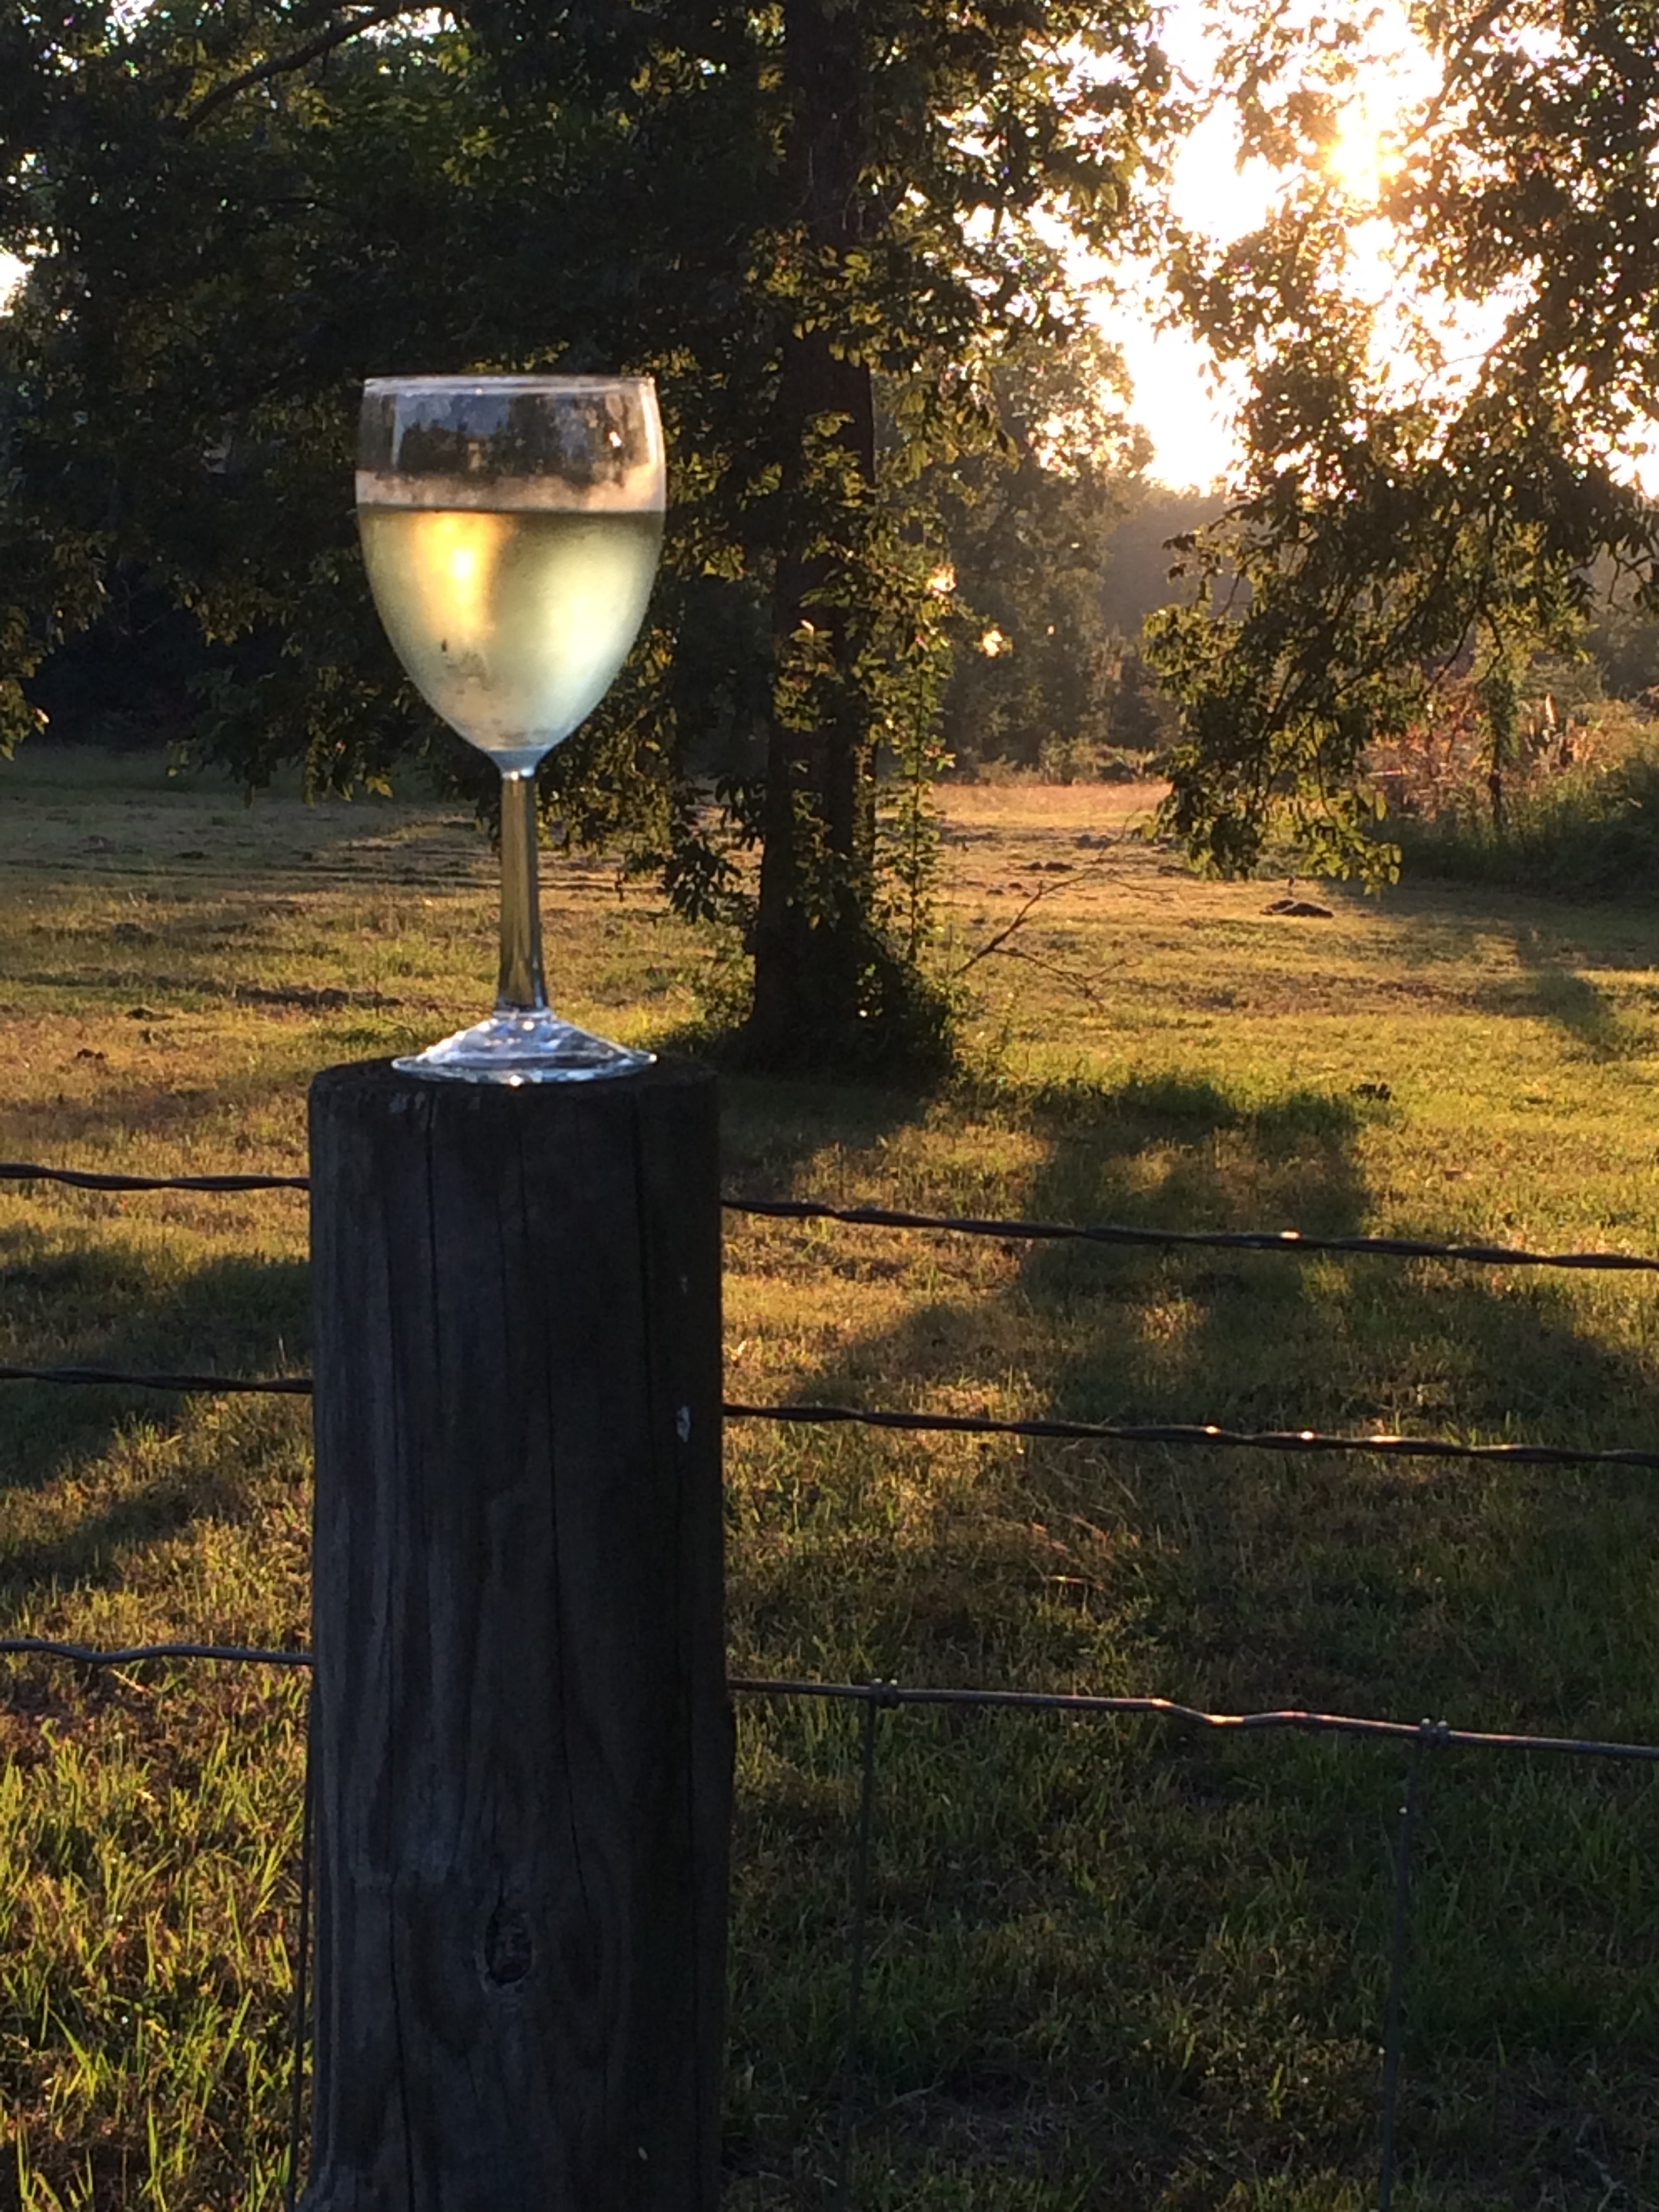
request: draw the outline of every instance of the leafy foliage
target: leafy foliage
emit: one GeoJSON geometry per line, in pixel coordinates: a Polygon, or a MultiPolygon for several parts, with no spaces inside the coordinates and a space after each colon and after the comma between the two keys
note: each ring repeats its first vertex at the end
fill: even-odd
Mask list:
{"type": "Polygon", "coordinates": [[[415,708],[371,619],[342,491],[358,380],[403,369],[627,368],[658,374],[676,461],[665,585],[637,669],[556,770],[556,800],[578,834],[623,833],[693,911],[744,915],[734,846],[763,842],[761,897],[748,916],[766,1001],[842,1026],[880,1013],[869,979],[914,954],[887,929],[872,783],[878,742],[926,753],[940,666],[924,478],[993,435],[990,376],[1010,344],[1061,335],[1076,318],[1052,216],[1100,242],[1123,227],[1165,74],[1141,4],[947,8],[912,0],[793,0],[769,10],[684,0],[635,8],[476,0],[440,19],[299,0],[161,0],[144,11],[105,3],[12,12],[0,56],[0,242],[28,258],[30,276],[3,342],[7,518],[0,544],[8,738],[29,726],[21,682],[56,641],[95,617],[123,572],[190,611],[223,653],[210,679],[201,742],[256,781],[296,758],[315,788],[380,784],[410,752],[453,764],[455,753],[415,708]],[[688,770],[727,749],[724,824],[700,824],[688,770]],[[872,379],[897,393],[892,446],[874,454],[872,379]]]}
{"type": "Polygon", "coordinates": [[[1431,874],[1566,898],[1612,900],[1650,906],[1659,885],[1659,755],[1650,736],[1611,763],[1589,762],[1521,786],[1513,794],[1499,834],[1490,816],[1455,809],[1431,822],[1402,821],[1398,834],[1409,862],[1431,874]]]}
{"type": "Polygon", "coordinates": [[[0,587],[19,649],[9,667],[12,735],[24,720],[16,682],[55,641],[94,617],[122,578],[134,574],[193,615],[208,641],[252,640],[253,648],[214,688],[209,738],[257,782],[279,761],[301,757],[317,786],[380,780],[411,730],[391,654],[375,639],[340,476],[360,362],[433,337],[467,249],[451,222],[442,165],[471,120],[453,40],[340,42],[283,75],[257,76],[282,36],[315,46],[319,11],[159,8],[27,14],[12,22],[13,67],[1,73],[6,241],[29,258],[29,278],[8,322],[5,443],[10,487],[0,587]],[[40,588],[44,560],[61,580],[55,594],[40,588]]]}
{"type": "Polygon", "coordinates": [[[1393,863],[1371,835],[1367,749],[1411,724],[1441,681],[1471,673],[1487,690],[1498,768],[1506,697],[1517,659],[1572,639],[1589,611],[1590,564],[1605,555],[1651,599],[1659,587],[1659,517],[1620,469],[1621,455],[1659,407],[1654,301],[1659,273],[1659,15],[1644,0],[1494,8],[1457,1],[1414,10],[1413,26],[1438,65],[1439,82],[1409,117],[1392,175],[1375,207],[1357,200],[1324,161],[1366,48],[1358,20],[1298,21],[1265,9],[1243,27],[1221,73],[1244,121],[1244,149],[1299,166],[1264,228],[1218,252],[1182,240],[1173,265],[1185,307],[1222,362],[1247,374],[1243,478],[1225,520],[1190,548],[1193,598],[1158,621],[1154,659],[1185,715],[1166,819],[1194,854],[1226,872],[1249,869],[1273,823],[1288,824],[1314,866],[1376,877],[1393,863]],[[1380,286],[1364,258],[1376,219],[1387,226],[1390,281],[1380,286]],[[1489,343],[1471,331],[1471,316],[1498,302],[1505,319],[1489,343]]]}
{"type": "Polygon", "coordinates": [[[1113,736],[1112,708],[1125,643],[1109,622],[1102,588],[1111,535],[1138,487],[1133,471],[1146,459],[1146,440],[1125,421],[1122,363],[1092,330],[1062,345],[1034,346],[1014,355],[996,372],[993,389],[1004,438],[997,447],[963,459],[942,491],[943,532],[968,629],[946,695],[947,745],[957,758],[1000,757],[1036,765],[1047,745],[1106,743],[1113,736]]]}

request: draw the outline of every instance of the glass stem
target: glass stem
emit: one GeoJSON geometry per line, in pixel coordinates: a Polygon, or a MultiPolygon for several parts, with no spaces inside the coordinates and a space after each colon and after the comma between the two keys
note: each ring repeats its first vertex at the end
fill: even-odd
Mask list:
{"type": "Polygon", "coordinates": [[[538,870],[538,829],[535,770],[503,771],[501,818],[500,964],[496,1011],[502,1012],[544,1011],[548,1005],[544,978],[538,870]]]}

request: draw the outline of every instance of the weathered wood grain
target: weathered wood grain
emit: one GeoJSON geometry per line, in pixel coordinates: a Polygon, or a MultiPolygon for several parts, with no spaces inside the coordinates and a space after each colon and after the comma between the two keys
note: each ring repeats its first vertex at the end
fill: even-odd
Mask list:
{"type": "Polygon", "coordinates": [[[608,1082],[509,1089],[409,1079],[377,1062],[325,1072],[311,1098],[317,1487],[313,1577],[319,1772],[314,2124],[308,2212],[714,2212],[732,1738],[724,1674],[720,1455],[719,1223],[714,1087],[699,1071],[662,1069],[608,1082]]]}

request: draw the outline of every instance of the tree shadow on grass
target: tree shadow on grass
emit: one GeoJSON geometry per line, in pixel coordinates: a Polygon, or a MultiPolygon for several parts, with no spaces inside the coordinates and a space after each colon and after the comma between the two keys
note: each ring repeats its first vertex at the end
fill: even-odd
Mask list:
{"type": "Polygon", "coordinates": [[[1516,957],[1527,971],[1530,988],[1527,1009],[1551,1020],[1569,1033],[1585,1056],[1599,1061],[1629,1060],[1650,1056],[1656,1048],[1650,1025],[1620,1011],[1613,995],[1547,945],[1540,931],[1527,929],[1516,932],[1513,941],[1516,957]]]}
{"type": "MultiPolygon", "coordinates": [[[[1401,1754],[1331,1741],[1195,1738],[1146,1728],[908,1712],[886,1728],[860,2099],[899,2201],[940,2162],[994,2202],[994,2169],[1048,2178],[1032,2203],[1346,2204],[1375,2172],[1378,2036],[1401,1754]]],[[[744,1666],[759,1671],[1158,1693],[1233,1711],[1281,1704],[1561,1732],[1659,1738],[1659,1629],[1650,1599],[1659,1486],[1636,1471],[1464,1468],[1342,1457],[859,1437],[791,1431],[753,1448],[734,1612],[744,1666]]],[[[1553,1277],[1373,1260],[1041,1245],[1015,1249],[1004,1283],[946,1293],[821,1360],[794,1395],[965,1409],[977,1390],[1003,1410],[1101,1419],[1206,1420],[1237,1428],[1397,1429],[1596,1446],[1652,1443],[1653,1369],[1639,1326],[1593,1331],[1582,1287],[1553,1277]]],[[[1656,1795],[1648,1782],[1493,1760],[1440,1775],[1418,1908],[1432,1938],[1413,1981],[1407,2142],[1435,2148],[1437,2204],[1486,2208],[1543,2172],[1497,2119],[1516,2081],[1616,2084],[1632,2189],[1659,2173],[1658,1997],[1641,1964],[1659,1945],[1659,1917],[1644,1896],[1656,1795]]],[[[1358,1104],[1304,1091],[1251,1103],[1192,1084],[1054,1094],[1033,1109],[1046,1143],[1021,1209],[1045,1218],[1358,1233],[1368,1225],[1358,1104]]],[[[835,1876],[857,1766],[853,1732],[809,1741],[786,1712],[758,1721],[743,1924],[757,1942],[826,1961],[846,1911],[835,1876]],[[796,1757],[823,1778],[817,1792],[778,1780],[796,1757]]],[[[801,2032],[770,1990],[749,1985],[738,2009],[738,2045],[764,2075],[801,2032]]],[[[1598,2203],[1589,2169],[1549,2181],[1561,2206],[1598,2203]]],[[[806,2063],[835,2064],[821,2021],[807,2038],[806,2063]]],[[[1613,1305],[1644,1291],[1610,1278],[1613,1305]]]]}
{"type": "MultiPolygon", "coordinates": [[[[303,1368],[310,1332],[307,1271],[303,1262],[230,1258],[175,1268],[158,1278],[155,1255],[107,1245],[66,1254],[47,1233],[15,1228],[0,1234],[0,1294],[5,1322],[4,1364],[22,1366],[87,1366],[133,1372],[201,1372],[229,1376],[282,1374],[303,1368]]],[[[24,1603],[72,1581],[118,1581],[131,1549],[183,1527],[200,1511],[224,1512],[238,1494],[235,1469],[163,1449],[135,1448],[135,1436],[177,1431],[181,1402],[177,1395],[130,1387],[17,1382],[0,1383],[0,1582],[24,1603]],[[45,1514],[37,1500],[59,1488],[70,1510],[45,1514]]]]}
{"type": "Polygon", "coordinates": [[[1494,1016],[1549,1020],[1567,1033],[1586,1057],[1602,1061],[1630,1060],[1651,1055],[1656,1043],[1649,1023],[1621,1009],[1617,994],[1583,972],[1587,965],[1607,972],[1646,975],[1659,960],[1654,916],[1626,908],[1565,907],[1557,914],[1540,914],[1540,901],[1465,891],[1454,913],[1436,889],[1408,901],[1397,890],[1388,893],[1400,957],[1414,978],[1432,979],[1437,970],[1468,969],[1472,925],[1508,943],[1516,972],[1471,978],[1464,992],[1449,985],[1452,998],[1462,995],[1473,1011],[1494,1016]]]}
{"type": "Polygon", "coordinates": [[[924,1115],[933,1092],[928,1087],[766,1079],[722,1072],[720,1078],[721,1189],[747,1195],[786,1195],[798,1170],[838,1152],[853,1160],[924,1115]]]}
{"type": "MultiPolygon", "coordinates": [[[[191,1083],[186,1069],[178,1076],[111,1087],[85,1099],[42,1098],[8,1103],[5,1110],[7,1157],[53,1164],[76,1164],[76,1146],[109,1147],[115,1153],[135,1139],[185,1137],[210,1123],[267,1112],[275,1102],[276,1087],[268,1069],[239,1077],[216,1073],[210,1083],[191,1083]]],[[[303,1163],[273,1161],[269,1142],[248,1163],[248,1172],[303,1173],[303,1163]]],[[[299,1103],[310,1072],[301,1068],[289,1079],[299,1103]]],[[[191,1173],[188,1158],[177,1161],[176,1172],[191,1173]]]]}

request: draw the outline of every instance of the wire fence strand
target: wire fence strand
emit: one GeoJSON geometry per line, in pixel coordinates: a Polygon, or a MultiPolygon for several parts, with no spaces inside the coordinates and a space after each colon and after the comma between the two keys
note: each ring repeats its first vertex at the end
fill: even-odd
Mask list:
{"type": "Polygon", "coordinates": [[[1603,1449],[1511,1443],[1471,1443],[1451,1438],[1407,1437],[1389,1433],[1349,1435],[1307,1430],[1243,1431],[1206,1423],[1109,1424],[1043,1418],[1009,1419],[817,1404],[753,1405],[729,1401],[722,1408],[725,1419],[769,1420],[788,1424],[849,1424],[899,1431],[975,1435],[1294,1453],[1371,1454],[1387,1457],[1463,1461],[1502,1464],[1560,1466],[1590,1464],[1659,1469],[1659,1451],[1623,1447],[1603,1449]]]}
{"type": "Polygon", "coordinates": [[[850,1922],[848,1947],[848,1994],[842,2059],[836,2175],[832,2200],[836,2212],[850,2212],[852,2183],[852,2161],[857,2118],[857,2072],[860,2056],[863,1992],[873,1848],[878,1736],[881,1711],[888,1702],[880,1697],[881,1684],[867,1686],[876,1693],[866,1699],[861,1717],[860,1782],[854,1838],[850,1922]]]}
{"type": "MultiPolygon", "coordinates": [[[[723,1210],[737,1215],[803,1222],[815,1221],[1029,1242],[1072,1241],[1125,1248],[1219,1249],[1309,1256],[1328,1254],[1444,1261],[1461,1264],[1659,1273],[1659,1256],[1605,1250],[1550,1252],[1497,1243],[1364,1235],[1320,1235],[1291,1228],[1235,1231],[1177,1230],[1137,1224],[1061,1223],[1036,1218],[954,1216],[869,1206],[840,1206],[817,1201],[728,1195],[720,1200],[723,1210]]],[[[110,1192],[309,1190],[306,1176],[239,1175],[164,1177],[64,1169],[40,1163],[0,1163],[0,1182],[43,1182],[110,1192]]]]}
{"type": "Polygon", "coordinates": [[[1442,1730],[1427,1719],[1419,1726],[1409,1758],[1396,1840],[1388,1990],[1386,2001],[1382,2098],[1378,2212],[1390,2212],[1395,2178],[1396,2129],[1403,2027],[1403,1990],[1407,1953],[1413,1846],[1419,1813],[1422,1759],[1425,1747],[1441,1740],[1442,1730]]]}
{"type": "Polygon", "coordinates": [[[95,1668],[125,1667],[151,1661],[199,1661],[308,1668],[314,1663],[310,1651],[182,1641],[173,1641],[116,1649],[99,1649],[55,1638],[28,1637],[0,1638],[0,1656],[28,1656],[54,1657],[95,1668]]]}
{"type": "Polygon", "coordinates": [[[306,2136],[304,2090],[310,2038],[309,1997],[312,1903],[315,1834],[316,1761],[315,1755],[317,1702],[307,1689],[302,1786],[301,1836],[290,2054],[289,2111],[284,2186],[284,2212],[296,2212],[299,2192],[301,2149],[306,2136]]]}
{"type": "Polygon", "coordinates": [[[240,1193],[269,1189],[309,1190],[308,1176],[263,1174],[229,1174],[194,1176],[148,1176],[61,1168],[33,1163],[0,1162],[0,1182],[47,1182],[80,1188],[119,1192],[190,1191],[210,1193],[240,1193]]]}
{"type": "MultiPolygon", "coordinates": [[[[1237,1431],[1210,1423],[1098,1423],[1044,1417],[1007,1418],[817,1403],[754,1404],[727,1401],[721,1407],[725,1419],[769,1421],[785,1425],[854,1425],[903,1433],[945,1434],[1295,1454],[1368,1455],[1389,1458],[1501,1465],[1659,1469],[1659,1450],[1634,1447],[1601,1448],[1505,1442],[1480,1443],[1445,1437],[1328,1432],[1312,1430],[1237,1431]]],[[[0,1366],[0,1382],[33,1382],[56,1385],[122,1387],[181,1394],[307,1395],[313,1390],[310,1376],[252,1377],[118,1370],[79,1366],[0,1366]]]]}
{"type": "Polygon", "coordinates": [[[1659,1764],[1659,1745],[1590,1737],[1569,1737],[1455,1728],[1443,1723],[1414,1723],[1291,1707],[1237,1714],[1212,1711],[1161,1697],[912,1686],[892,1682],[862,1684],[735,1676],[728,1679],[728,1690],[741,1694],[874,1702],[884,1706],[959,1706],[1022,1711],[1160,1718],[1217,1732],[1249,1735],[1279,1731],[1413,1741],[1429,1733],[1437,1747],[1486,1752],[1553,1754],[1659,1764]]]}
{"type": "MultiPolygon", "coordinates": [[[[869,1704],[889,1711],[902,1707],[951,1707],[1119,1717],[1144,1717],[1232,1735],[1287,1732],[1365,1737],[1484,1752],[1552,1754],[1659,1764],[1659,1745],[1607,1739],[1462,1729],[1440,1722],[1409,1723],[1291,1706],[1237,1714],[1215,1711],[1156,1695],[1054,1692],[970,1686],[910,1685],[894,1681],[858,1682],[732,1675],[726,1686],[735,1696],[799,1698],[869,1704]]],[[[315,1663],[311,1650],[173,1640],[114,1648],[93,1647],[48,1637],[0,1637],[0,1656],[41,1656],[100,1668],[128,1667],[147,1662],[201,1661],[307,1668],[315,1663]]]]}
{"type": "Polygon", "coordinates": [[[121,1387],[187,1395],[312,1395],[313,1382],[309,1376],[276,1377],[241,1377],[203,1374],[119,1370],[83,1366],[29,1366],[0,1365],[0,1382],[35,1382],[58,1385],[121,1387]]]}
{"type": "Polygon", "coordinates": [[[826,1220],[853,1225],[933,1231],[1020,1241],[1076,1241],[1113,1246],[1273,1252],[1297,1256],[1337,1254],[1467,1263],[1659,1273],[1659,1257],[1607,1251],[1553,1253],[1499,1244],[1374,1236],[1322,1236],[1296,1230],[1184,1231],[1130,1224],[1060,1223],[1038,1219],[946,1216],[865,1206],[842,1207],[812,1201],[726,1197],[721,1202],[726,1212],[798,1221],[826,1220]]]}

